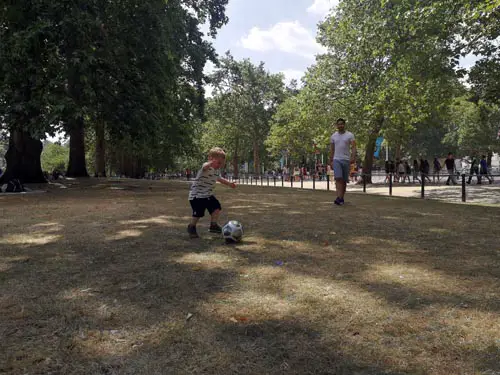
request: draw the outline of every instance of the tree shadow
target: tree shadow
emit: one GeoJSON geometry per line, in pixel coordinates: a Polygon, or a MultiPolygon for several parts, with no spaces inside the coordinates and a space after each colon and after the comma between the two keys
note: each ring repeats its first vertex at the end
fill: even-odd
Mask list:
{"type": "MultiPolygon", "coordinates": [[[[351,195],[356,207],[333,207],[330,194],[271,191],[254,192],[251,188],[220,194],[225,207],[240,207],[230,215],[244,223],[247,235],[242,243],[227,247],[220,238],[204,234],[202,239],[190,242],[185,232],[190,209],[185,201],[185,189],[169,189],[112,191],[104,197],[100,188],[92,192],[71,189],[40,201],[28,198],[27,207],[43,206],[27,215],[18,212],[18,206],[5,207],[16,222],[5,227],[0,244],[0,306],[1,318],[0,368],[3,372],[128,374],[199,373],[395,374],[453,373],[458,367],[481,360],[481,371],[499,371],[500,356],[489,346],[460,347],[444,340],[439,342],[440,330],[419,334],[417,329],[399,328],[434,308],[444,312],[468,310],[485,315],[498,312],[498,302],[490,292],[498,285],[498,254],[491,244],[496,243],[495,234],[470,225],[470,216],[482,223],[491,223],[498,214],[498,209],[471,207],[464,218],[462,206],[351,195]],[[422,338],[423,352],[436,341],[437,353],[425,354],[431,358],[462,358],[459,365],[436,363],[438,373],[411,353],[422,338]],[[432,285],[438,275],[440,283],[454,282],[453,291],[432,285]],[[366,299],[365,306],[342,302],[354,296],[366,299]],[[400,314],[396,323],[382,320],[389,314],[400,314]],[[42,226],[54,222],[54,215],[59,216],[58,226],[42,226]],[[419,273],[429,273],[433,278],[426,279],[419,273]]],[[[460,336],[462,328],[428,314],[429,323],[440,322],[447,335],[460,336]]]]}

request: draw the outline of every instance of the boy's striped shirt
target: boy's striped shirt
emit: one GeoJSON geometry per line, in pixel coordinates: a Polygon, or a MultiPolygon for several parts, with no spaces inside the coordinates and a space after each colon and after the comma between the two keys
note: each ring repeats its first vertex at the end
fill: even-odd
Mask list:
{"type": "Polygon", "coordinates": [[[204,171],[203,168],[199,170],[195,179],[191,186],[189,194],[189,200],[192,200],[196,198],[208,198],[213,195],[213,190],[216,184],[217,180],[219,176],[215,173],[215,169],[211,167],[204,171]]]}

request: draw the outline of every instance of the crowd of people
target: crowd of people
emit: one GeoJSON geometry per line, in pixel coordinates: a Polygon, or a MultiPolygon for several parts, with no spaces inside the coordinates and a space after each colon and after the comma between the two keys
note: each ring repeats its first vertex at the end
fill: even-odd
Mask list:
{"type": "MultiPolygon", "coordinates": [[[[429,182],[440,182],[442,178],[447,178],[446,185],[457,184],[457,176],[461,173],[457,170],[455,158],[450,152],[442,164],[438,157],[435,157],[432,163],[432,167],[427,159],[420,158],[420,160],[415,159],[411,165],[407,160],[387,160],[385,163],[385,173],[386,175],[385,182],[389,182],[389,180],[393,175],[393,182],[402,183],[408,182],[409,183],[416,182],[420,183],[422,178],[429,182]]],[[[482,155],[480,160],[474,155],[470,161],[466,159],[461,160],[470,165],[469,177],[467,183],[470,184],[474,175],[476,176],[478,185],[482,183],[482,179],[485,178],[492,184],[493,180],[490,175],[490,167],[487,162],[486,156],[482,155]]]]}

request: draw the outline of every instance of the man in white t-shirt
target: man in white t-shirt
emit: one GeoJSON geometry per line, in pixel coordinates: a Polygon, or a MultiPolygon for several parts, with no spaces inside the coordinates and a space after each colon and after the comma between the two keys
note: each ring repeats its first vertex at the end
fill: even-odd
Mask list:
{"type": "Polygon", "coordinates": [[[338,131],[331,136],[330,143],[330,160],[332,160],[332,165],[336,186],[337,197],[334,203],[337,205],[343,205],[347,182],[349,180],[350,164],[355,161],[356,153],[356,147],[354,135],[352,133],[345,130],[345,119],[339,118],[336,123],[337,129],[338,131]]]}

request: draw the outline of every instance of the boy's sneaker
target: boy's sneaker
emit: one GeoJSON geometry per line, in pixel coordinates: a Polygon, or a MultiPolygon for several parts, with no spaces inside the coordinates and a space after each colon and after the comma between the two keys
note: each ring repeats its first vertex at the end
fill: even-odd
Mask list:
{"type": "Polygon", "coordinates": [[[222,232],[222,228],[217,224],[213,223],[210,226],[209,231],[210,233],[214,233],[221,234],[222,232]]]}
{"type": "Polygon", "coordinates": [[[199,238],[199,235],[197,233],[196,226],[190,225],[189,224],[187,230],[189,234],[189,237],[193,239],[194,238],[199,238]]]}

